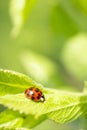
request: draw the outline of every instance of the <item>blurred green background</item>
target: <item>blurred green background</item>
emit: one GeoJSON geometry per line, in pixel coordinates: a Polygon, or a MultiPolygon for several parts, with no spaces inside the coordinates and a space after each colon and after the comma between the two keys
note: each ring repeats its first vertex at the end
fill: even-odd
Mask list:
{"type": "MultiPolygon", "coordinates": [[[[36,81],[42,84],[46,87],[50,87],[58,89],[62,89],[68,91],[82,91],[83,89],[83,84],[86,79],[87,81],[87,1],[85,0],[47,0],[38,0],[38,1],[35,6],[32,10],[23,27],[19,34],[16,38],[11,37],[12,23],[9,11],[10,9],[10,1],[9,1],[4,0],[0,2],[0,68],[14,70],[28,75],[34,79],[36,81]]],[[[57,129],[64,130],[77,130],[83,129],[83,119],[79,119],[67,125],[59,125],[55,123],[52,121],[48,120],[44,122],[35,128],[33,129],[36,130],[44,130],[44,128],[47,130],[59,130],[57,129]]]]}

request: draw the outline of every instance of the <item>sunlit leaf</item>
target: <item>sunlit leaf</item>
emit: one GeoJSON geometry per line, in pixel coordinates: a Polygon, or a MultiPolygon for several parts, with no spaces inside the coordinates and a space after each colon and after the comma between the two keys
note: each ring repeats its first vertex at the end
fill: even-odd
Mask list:
{"type": "Polygon", "coordinates": [[[69,93],[57,91],[57,92],[52,93],[51,94],[50,89],[47,94],[45,94],[46,101],[43,103],[37,103],[25,98],[24,94],[10,95],[8,95],[0,97],[0,103],[6,106],[11,109],[17,110],[21,113],[29,114],[33,114],[36,117],[40,116],[45,114],[49,118],[56,121],[56,122],[61,123],[70,122],[68,121],[74,120],[81,115],[86,115],[87,113],[87,96],[80,94],[69,93]]]}
{"type": "MultiPolygon", "coordinates": [[[[53,120],[58,123],[63,123],[68,122],[74,120],[81,115],[86,115],[87,113],[87,95],[86,95],[83,93],[75,93],[59,91],[55,89],[42,88],[42,87],[37,84],[38,86],[36,87],[40,87],[45,97],[45,101],[43,102],[35,102],[26,98],[24,92],[15,94],[9,93],[11,92],[9,91],[14,88],[14,93],[16,90],[16,86],[21,89],[23,87],[24,90],[26,86],[27,88],[28,86],[28,82],[31,87],[32,83],[33,85],[37,85],[31,79],[24,75],[12,71],[2,70],[0,72],[0,86],[1,84],[0,88],[2,88],[2,86],[4,91],[5,89],[5,87],[7,87],[7,93],[5,90],[5,94],[4,96],[0,96],[0,104],[1,104],[9,108],[10,109],[17,110],[21,113],[19,114],[32,115],[36,118],[34,119],[38,119],[41,117],[40,121],[42,121],[46,118],[43,117],[45,116],[53,120]],[[6,85],[8,85],[4,87],[3,87],[4,83],[6,85]],[[8,87],[9,83],[10,85],[10,89],[8,87]],[[3,82],[3,85],[2,84],[3,82]]],[[[39,123],[38,120],[37,123],[39,123]]]]}
{"type": "Polygon", "coordinates": [[[36,83],[30,78],[20,73],[14,72],[15,71],[4,70],[0,69],[0,95],[7,94],[13,94],[17,93],[15,94],[19,93],[24,92],[25,89],[32,86],[36,86],[36,83]]]}

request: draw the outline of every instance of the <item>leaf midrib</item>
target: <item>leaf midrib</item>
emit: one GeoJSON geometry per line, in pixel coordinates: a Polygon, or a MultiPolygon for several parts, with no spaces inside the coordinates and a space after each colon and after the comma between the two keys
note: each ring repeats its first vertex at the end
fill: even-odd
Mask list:
{"type": "Polygon", "coordinates": [[[24,86],[26,85],[14,84],[2,82],[0,80],[0,84],[3,85],[14,87],[17,87],[18,86],[22,88],[24,88],[28,85],[24,86]]]}

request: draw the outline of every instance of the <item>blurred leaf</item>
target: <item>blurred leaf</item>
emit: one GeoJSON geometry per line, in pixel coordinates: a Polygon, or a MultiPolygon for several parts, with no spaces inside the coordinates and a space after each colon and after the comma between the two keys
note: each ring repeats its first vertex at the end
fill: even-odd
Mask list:
{"type": "Polygon", "coordinates": [[[86,80],[87,78],[87,34],[85,33],[81,34],[79,34],[69,39],[65,45],[65,47],[63,49],[61,55],[62,53],[61,58],[64,65],[70,73],[76,77],[78,79],[82,81],[86,80]]]}
{"type": "Polygon", "coordinates": [[[52,87],[56,87],[60,88],[60,86],[64,85],[64,78],[63,80],[61,75],[60,75],[58,66],[56,66],[54,62],[51,60],[49,59],[51,58],[46,57],[43,55],[35,53],[35,52],[30,51],[28,52],[23,52],[20,57],[22,64],[27,74],[29,75],[37,81],[43,83],[44,86],[52,87]]]}
{"type": "Polygon", "coordinates": [[[10,5],[10,13],[13,25],[12,34],[13,37],[16,37],[19,33],[25,21],[29,15],[35,4],[36,4],[37,0],[11,0],[10,5]]]}
{"type": "Polygon", "coordinates": [[[8,130],[16,130],[16,128],[20,128],[18,127],[22,126],[23,120],[19,115],[21,115],[17,113],[19,112],[14,112],[11,110],[7,110],[1,113],[0,114],[0,130],[5,129],[6,130],[10,129],[8,130]]]}
{"type": "Polygon", "coordinates": [[[86,14],[87,16],[87,0],[78,0],[79,5],[80,3],[80,9],[82,7],[83,10],[86,14]]]}
{"type": "Polygon", "coordinates": [[[14,128],[20,128],[21,129],[22,128],[27,130],[27,128],[32,128],[36,126],[42,122],[42,121],[46,119],[46,117],[42,116],[38,118],[36,118],[32,115],[27,115],[27,116],[23,114],[21,114],[17,111],[7,110],[9,109],[6,110],[0,114],[0,129],[3,128],[7,129],[11,129],[12,130],[12,128],[16,129],[14,128]],[[11,124],[12,122],[12,126],[11,124]]]}
{"type": "Polygon", "coordinates": [[[87,93],[87,81],[84,82],[84,87],[83,92],[86,93],[87,93]]]}
{"type": "MultiPolygon", "coordinates": [[[[5,130],[14,130],[18,129],[18,125],[21,124],[22,119],[18,118],[19,119],[10,120],[10,121],[0,125],[0,130],[4,129],[5,130]]],[[[20,128],[20,130],[21,130],[24,128],[20,128]]],[[[25,130],[29,130],[25,128],[24,129],[25,130]]]]}
{"type": "MultiPolygon", "coordinates": [[[[86,22],[87,24],[87,17],[84,17],[86,16],[82,14],[82,10],[81,12],[78,8],[79,7],[73,4],[73,0],[69,0],[63,1],[65,0],[59,0],[59,2],[65,13],[66,12],[68,14],[71,20],[72,21],[76,24],[76,28],[80,29],[77,31],[81,30],[82,32],[82,30],[87,31],[86,22]]],[[[68,29],[69,29],[69,28],[68,27],[68,29]]]]}
{"type": "Polygon", "coordinates": [[[7,122],[11,121],[9,120],[14,120],[14,119],[19,117],[19,116],[18,112],[14,112],[11,110],[6,110],[0,113],[0,124],[7,122]]]}
{"type": "MultiPolygon", "coordinates": [[[[68,13],[67,15],[67,13],[62,6],[63,4],[61,1],[59,4],[55,4],[52,9],[51,12],[51,26],[53,31],[56,35],[55,36],[57,35],[58,38],[58,35],[61,36],[63,37],[61,38],[65,37],[63,38],[68,37],[69,37],[78,32],[78,29],[76,25],[69,15],[68,13]]],[[[59,43],[60,45],[61,47],[61,43],[59,43]]]]}
{"type": "Polygon", "coordinates": [[[19,93],[24,92],[25,88],[32,86],[35,86],[36,85],[34,81],[28,77],[20,73],[19,73],[12,71],[0,69],[0,95],[7,94],[13,94],[17,93],[15,94],[19,93]]]}
{"type": "Polygon", "coordinates": [[[23,127],[32,128],[36,127],[38,125],[42,122],[47,119],[46,116],[41,116],[37,118],[36,119],[34,115],[27,115],[25,119],[24,120],[23,124],[22,125],[23,127]]]}

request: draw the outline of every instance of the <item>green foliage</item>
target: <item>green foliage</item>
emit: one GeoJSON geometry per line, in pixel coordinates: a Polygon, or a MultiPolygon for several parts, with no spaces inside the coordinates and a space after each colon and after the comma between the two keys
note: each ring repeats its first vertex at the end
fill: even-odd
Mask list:
{"type": "Polygon", "coordinates": [[[76,35],[75,37],[71,38],[67,41],[66,45],[63,49],[62,55],[61,58],[62,56],[62,61],[68,70],[79,79],[85,81],[83,80],[87,78],[87,68],[86,70],[87,66],[87,62],[86,58],[87,52],[87,34],[85,33],[81,33],[83,34],[76,35]]]}
{"type": "Polygon", "coordinates": [[[82,115],[86,115],[87,113],[87,95],[86,95],[83,93],[74,93],[63,91],[59,91],[55,89],[51,89],[45,88],[40,85],[36,83],[28,77],[20,73],[14,72],[15,71],[4,70],[0,70],[0,90],[2,93],[2,94],[0,93],[0,104],[4,105],[5,106],[9,108],[0,114],[0,128],[6,127],[4,128],[8,129],[10,129],[13,127],[14,129],[18,127],[19,128],[32,128],[34,127],[41,122],[48,118],[49,119],[53,120],[58,123],[62,124],[74,120],[78,117],[82,115]],[[24,92],[26,88],[31,87],[31,86],[35,86],[39,87],[42,91],[46,99],[46,101],[42,103],[43,102],[34,102],[26,98],[25,97],[24,92]],[[7,119],[6,117],[7,115],[7,119]]]}
{"type": "Polygon", "coordinates": [[[18,112],[14,112],[10,110],[6,110],[0,114],[0,128],[1,130],[3,129],[7,129],[14,130],[12,129],[16,130],[14,129],[21,127],[21,125],[23,121],[23,119],[18,112]]]}
{"type": "Polygon", "coordinates": [[[43,83],[44,86],[48,86],[50,87],[55,86],[53,87],[59,86],[58,89],[60,86],[59,87],[60,83],[62,87],[64,84],[65,86],[64,82],[62,82],[62,79],[58,72],[55,70],[57,69],[59,70],[58,66],[57,66],[48,58],[42,55],[35,53],[32,51],[26,52],[28,51],[24,52],[20,55],[22,64],[25,70],[28,75],[32,75],[30,76],[32,77],[37,81],[43,83]]]}
{"type": "Polygon", "coordinates": [[[22,27],[25,21],[29,15],[31,11],[37,0],[11,0],[10,5],[10,13],[13,24],[12,36],[15,37],[19,34],[20,30],[22,27]]]}
{"type": "Polygon", "coordinates": [[[0,90],[0,94],[2,95],[11,93],[9,94],[16,94],[20,92],[20,93],[23,92],[23,91],[25,88],[31,86],[29,87],[34,86],[36,85],[35,82],[31,81],[33,80],[31,79],[26,76],[19,73],[12,72],[11,74],[11,71],[5,70],[4,72],[1,68],[0,73],[0,87],[1,85],[0,90]]]}
{"type": "Polygon", "coordinates": [[[85,81],[84,84],[84,91],[83,89],[84,93],[87,93],[87,81],[85,81]]]}
{"type": "Polygon", "coordinates": [[[0,114],[0,129],[3,129],[1,128],[9,130],[8,129],[14,130],[13,129],[21,128],[19,129],[29,130],[29,128],[32,128],[36,126],[37,124],[38,126],[38,122],[39,123],[45,119],[42,115],[39,119],[37,117],[37,119],[32,115],[27,115],[27,116],[23,114],[21,114],[17,111],[8,110],[8,109],[4,111],[0,114]]]}
{"type": "MultiPolygon", "coordinates": [[[[87,0],[48,0],[39,0],[37,3],[37,0],[11,0],[9,5],[9,1],[4,0],[0,2],[0,42],[1,40],[0,49],[0,68],[6,69],[10,69],[18,71],[29,75],[32,79],[28,77],[18,73],[13,74],[12,70],[7,75],[2,69],[2,73],[0,73],[0,101],[2,105],[0,105],[0,110],[2,117],[0,117],[0,129],[17,129],[15,128],[24,129],[29,129],[40,130],[44,129],[44,125],[46,130],[72,130],[83,129],[83,123],[87,124],[87,119],[84,123],[84,118],[78,118],[81,115],[87,115],[86,110],[87,83],[85,83],[84,93],[77,93],[65,92],[73,88],[75,92],[77,90],[75,89],[82,90],[83,86],[83,82],[87,79],[87,74],[86,70],[87,66],[87,57],[86,59],[87,51],[87,0]],[[36,103],[29,100],[25,98],[24,92],[27,87],[30,87],[34,85],[39,87],[43,92],[47,100],[43,103],[36,103]],[[11,30],[12,25],[12,36],[16,38],[20,32],[23,26],[24,28],[19,37],[12,40],[9,34],[11,30]],[[43,87],[37,83],[32,80],[33,79],[41,83],[49,88],[57,88],[55,89],[48,89],[43,87]],[[10,18],[8,11],[10,6],[10,18]],[[76,120],[73,122],[69,123],[69,121],[76,120]],[[59,126],[58,123],[64,124],[59,126]],[[4,110],[7,106],[8,110],[4,110]],[[62,88],[64,92],[57,90],[62,90],[62,88]],[[11,18],[12,22],[9,22],[11,18]],[[34,5],[36,5],[34,9],[34,5]],[[11,118],[8,116],[12,116],[11,118]],[[41,112],[38,111],[41,110],[41,112]]],[[[87,125],[85,129],[87,130],[87,125]]]]}

